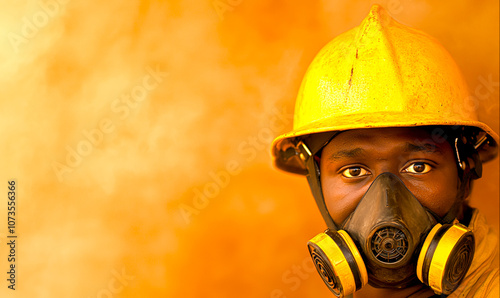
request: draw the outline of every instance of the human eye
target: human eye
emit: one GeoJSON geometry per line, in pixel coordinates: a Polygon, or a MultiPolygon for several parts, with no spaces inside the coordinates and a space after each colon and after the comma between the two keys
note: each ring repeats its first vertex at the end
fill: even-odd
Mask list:
{"type": "Polygon", "coordinates": [[[342,175],[343,176],[347,178],[356,178],[366,176],[370,174],[371,173],[362,167],[356,166],[351,167],[345,168],[340,171],[342,175]]]}
{"type": "Polygon", "coordinates": [[[427,173],[432,170],[432,166],[430,164],[423,162],[414,162],[407,167],[402,170],[402,172],[410,173],[415,174],[423,174],[427,173]]]}

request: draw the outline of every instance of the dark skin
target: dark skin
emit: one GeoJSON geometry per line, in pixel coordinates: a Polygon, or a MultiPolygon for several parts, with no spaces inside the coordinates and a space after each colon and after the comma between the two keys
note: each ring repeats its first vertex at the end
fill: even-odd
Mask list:
{"type": "MultiPolygon", "coordinates": [[[[328,210],[337,227],[351,214],[376,177],[385,172],[389,172],[398,176],[423,206],[429,209],[439,216],[443,217],[457,201],[459,190],[458,173],[454,150],[442,136],[432,134],[422,128],[379,128],[375,129],[360,129],[343,132],[333,138],[323,150],[320,161],[321,181],[323,193],[328,210]]],[[[432,296],[434,292],[421,284],[404,289],[396,289],[374,288],[368,285],[355,293],[355,297],[409,297],[427,297],[432,296]]],[[[459,214],[459,219],[463,216],[459,214]]]]}

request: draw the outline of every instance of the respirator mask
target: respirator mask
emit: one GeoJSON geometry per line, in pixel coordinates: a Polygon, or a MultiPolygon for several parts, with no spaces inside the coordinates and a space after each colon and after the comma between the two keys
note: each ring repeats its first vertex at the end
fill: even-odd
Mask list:
{"type": "Polygon", "coordinates": [[[335,225],[328,213],[322,196],[319,175],[319,170],[311,150],[301,141],[296,147],[309,172],[307,177],[314,196],[328,227],[326,231],[317,235],[308,242],[308,249],[318,272],[329,289],[338,297],[349,295],[360,289],[369,282],[374,287],[403,288],[418,283],[417,279],[438,294],[449,295],[458,287],[465,276],[472,262],[475,244],[473,232],[456,220],[443,220],[421,205],[414,195],[410,192],[398,176],[388,172],[380,174],[372,183],[353,212],[339,226],[335,225]]]}
{"type": "Polygon", "coordinates": [[[453,292],[464,277],[472,261],[474,250],[474,238],[471,231],[460,223],[442,225],[436,222],[432,214],[426,211],[398,177],[390,173],[383,173],[376,178],[353,212],[341,225],[339,230],[335,231],[329,229],[310,240],[308,246],[315,265],[323,280],[334,294],[339,297],[350,294],[359,289],[368,282],[368,272],[370,276],[370,281],[374,286],[402,288],[414,282],[415,271],[419,280],[437,292],[447,294],[453,292]]]}

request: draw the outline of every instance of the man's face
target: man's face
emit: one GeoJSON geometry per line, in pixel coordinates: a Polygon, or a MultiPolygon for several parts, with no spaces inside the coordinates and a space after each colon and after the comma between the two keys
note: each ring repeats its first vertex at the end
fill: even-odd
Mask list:
{"type": "Polygon", "coordinates": [[[456,162],[454,156],[455,152],[447,141],[438,134],[431,134],[421,128],[381,128],[377,129],[360,129],[343,132],[333,138],[329,144],[323,149],[320,164],[322,188],[327,208],[337,227],[353,212],[361,199],[377,176],[385,172],[389,172],[398,176],[421,204],[440,216],[444,216],[456,201],[458,189],[458,178],[456,162]]]}

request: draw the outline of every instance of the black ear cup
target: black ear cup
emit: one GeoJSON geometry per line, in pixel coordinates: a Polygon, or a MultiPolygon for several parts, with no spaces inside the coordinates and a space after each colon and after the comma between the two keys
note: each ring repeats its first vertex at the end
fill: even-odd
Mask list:
{"type": "Polygon", "coordinates": [[[368,282],[368,276],[367,271],[361,256],[355,244],[349,235],[344,230],[336,231],[326,230],[324,233],[320,233],[308,242],[308,248],[316,268],[325,283],[336,297],[343,297],[351,294],[358,290],[368,282]]]}
{"type": "Polygon", "coordinates": [[[472,262],[475,249],[475,243],[474,236],[471,230],[460,224],[437,224],[427,236],[420,253],[417,264],[417,275],[420,281],[430,287],[438,294],[450,295],[459,285],[465,276],[472,262]]]}

